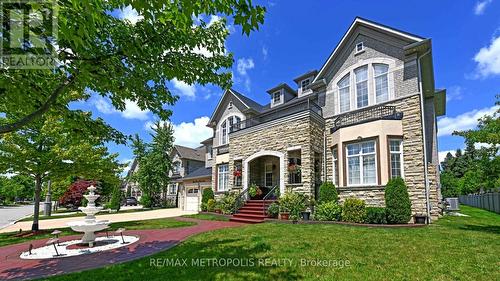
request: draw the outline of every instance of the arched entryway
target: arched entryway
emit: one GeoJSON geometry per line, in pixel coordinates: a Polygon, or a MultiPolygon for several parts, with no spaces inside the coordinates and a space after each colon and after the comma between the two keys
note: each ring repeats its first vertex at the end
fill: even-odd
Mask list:
{"type": "Polygon", "coordinates": [[[285,190],[285,176],[284,172],[285,164],[285,154],[277,151],[260,151],[245,159],[243,163],[244,167],[243,176],[243,186],[246,190],[251,184],[254,183],[266,191],[275,186],[279,185],[280,194],[283,194],[285,190]]]}

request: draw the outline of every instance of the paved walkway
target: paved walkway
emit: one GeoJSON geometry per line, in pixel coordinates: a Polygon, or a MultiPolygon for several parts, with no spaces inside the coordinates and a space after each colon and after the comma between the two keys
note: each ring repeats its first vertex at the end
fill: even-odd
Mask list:
{"type": "MultiPolygon", "coordinates": [[[[0,248],[0,280],[19,280],[39,278],[78,271],[107,266],[112,264],[124,262],[147,256],[172,247],[192,235],[200,233],[223,228],[240,226],[241,224],[232,222],[199,220],[183,218],[178,218],[178,220],[193,221],[197,223],[195,226],[157,230],[132,230],[124,232],[128,235],[139,235],[140,241],[126,247],[99,253],[87,255],[47,260],[23,260],[19,258],[20,253],[28,250],[30,242],[6,246],[0,248]]],[[[47,239],[39,239],[31,242],[34,247],[44,246],[47,239]]],[[[63,241],[71,240],[80,238],[80,236],[67,236],[60,239],[63,241]]]]}
{"type": "MultiPolygon", "coordinates": [[[[132,212],[132,213],[96,215],[97,220],[109,220],[110,223],[117,222],[132,221],[153,219],[174,217],[178,217],[184,215],[195,214],[198,212],[184,211],[178,208],[160,209],[148,211],[132,212]]],[[[72,217],[68,218],[64,218],[44,220],[39,220],[39,228],[42,229],[65,228],[68,222],[83,219],[83,217],[72,217]]],[[[19,229],[26,230],[31,230],[32,222],[30,221],[25,221],[23,222],[18,222],[2,229],[0,229],[0,233],[19,231],[19,229]]]]}

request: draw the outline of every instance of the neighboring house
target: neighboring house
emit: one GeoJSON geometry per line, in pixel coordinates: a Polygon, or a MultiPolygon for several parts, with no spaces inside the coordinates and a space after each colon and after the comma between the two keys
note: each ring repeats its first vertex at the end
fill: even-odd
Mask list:
{"type": "Polygon", "coordinates": [[[283,194],[287,189],[317,197],[320,184],[325,181],[333,181],[338,188],[341,202],[348,197],[356,197],[365,200],[368,206],[384,206],[384,187],[390,178],[403,177],[407,184],[414,214],[423,214],[436,219],[441,213],[439,202],[441,198],[438,169],[437,136],[436,117],[445,114],[446,91],[435,90],[431,40],[360,18],[356,18],[342,39],[320,69],[306,72],[293,80],[296,84],[292,87],[283,82],[267,91],[270,103],[264,106],[231,89],[225,91],[212,115],[208,126],[214,130],[213,138],[203,142],[206,150],[206,168],[212,167],[211,185],[217,195],[232,190],[246,191],[251,182],[257,184],[266,192],[276,185],[283,194]]]}
{"type": "Polygon", "coordinates": [[[169,185],[167,198],[179,198],[178,205],[181,209],[190,210],[199,210],[199,200],[200,186],[192,186],[200,180],[199,176],[203,174],[203,170],[206,170],[205,155],[205,147],[201,146],[195,149],[178,145],[175,145],[171,153],[171,156],[173,168],[170,174],[171,184],[169,185]],[[191,178],[193,174],[197,178],[191,178]],[[190,178],[185,182],[183,181],[187,178],[190,178]],[[190,199],[188,199],[186,195],[189,195],[190,199]]]}
{"type": "Polygon", "coordinates": [[[129,196],[134,197],[138,200],[140,200],[142,195],[142,193],[139,188],[137,182],[133,181],[131,178],[132,175],[137,172],[139,167],[136,159],[134,159],[128,172],[123,185],[122,186],[123,191],[126,196],[128,197],[129,196]]]}

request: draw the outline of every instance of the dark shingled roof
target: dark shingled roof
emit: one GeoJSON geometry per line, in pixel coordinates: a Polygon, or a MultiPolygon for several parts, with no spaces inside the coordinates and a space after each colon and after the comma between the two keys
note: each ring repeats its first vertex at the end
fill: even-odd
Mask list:
{"type": "Polygon", "coordinates": [[[231,89],[232,92],[247,105],[252,108],[259,112],[263,110],[264,106],[249,98],[233,89],[231,89]]]}
{"type": "Polygon", "coordinates": [[[176,149],[181,159],[182,158],[192,160],[205,162],[204,147],[202,146],[195,149],[178,145],[175,145],[175,149],[176,149]]]}
{"type": "Polygon", "coordinates": [[[188,179],[206,177],[211,177],[212,173],[212,169],[211,167],[207,168],[206,167],[202,167],[194,171],[186,176],[182,178],[183,180],[188,179]]]}

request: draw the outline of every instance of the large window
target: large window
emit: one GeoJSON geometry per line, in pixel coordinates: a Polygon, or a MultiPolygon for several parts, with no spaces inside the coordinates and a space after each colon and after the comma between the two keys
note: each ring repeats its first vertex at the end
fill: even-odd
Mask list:
{"type": "Polygon", "coordinates": [[[403,157],[402,140],[400,139],[389,139],[390,162],[390,174],[391,178],[399,177],[403,177],[403,157]]]}
{"type": "Polygon", "coordinates": [[[292,157],[288,159],[288,168],[289,180],[289,184],[300,184],[301,182],[301,158],[299,157],[292,157]]]}
{"type": "Polygon", "coordinates": [[[332,149],[333,167],[333,180],[335,185],[338,186],[339,186],[339,180],[338,163],[338,151],[337,147],[335,147],[332,149]]]}
{"type": "Polygon", "coordinates": [[[271,187],[273,183],[273,164],[271,163],[266,163],[265,166],[265,186],[267,187],[271,187]]]}
{"type": "Polygon", "coordinates": [[[357,108],[360,108],[368,106],[368,70],[367,66],[366,66],[358,68],[353,72],[355,72],[356,82],[356,92],[357,104],[357,108]]]}
{"type": "Polygon", "coordinates": [[[221,124],[220,131],[221,136],[220,139],[220,144],[223,145],[227,144],[229,140],[228,139],[228,134],[241,128],[241,118],[237,116],[230,116],[221,124]]]}
{"type": "Polygon", "coordinates": [[[384,102],[388,100],[389,98],[388,76],[388,65],[384,64],[375,64],[373,65],[374,69],[375,88],[376,94],[376,103],[384,102]]]}
{"type": "Polygon", "coordinates": [[[340,113],[345,112],[350,110],[350,78],[349,74],[348,74],[338,82],[339,93],[339,97],[340,113]]]}
{"type": "Polygon", "coordinates": [[[228,190],[229,176],[229,165],[227,164],[223,164],[218,166],[218,191],[226,191],[228,190]]]}
{"type": "Polygon", "coordinates": [[[368,141],[346,145],[347,163],[347,167],[348,185],[363,185],[376,184],[377,180],[376,154],[375,145],[375,141],[368,141]]]}

